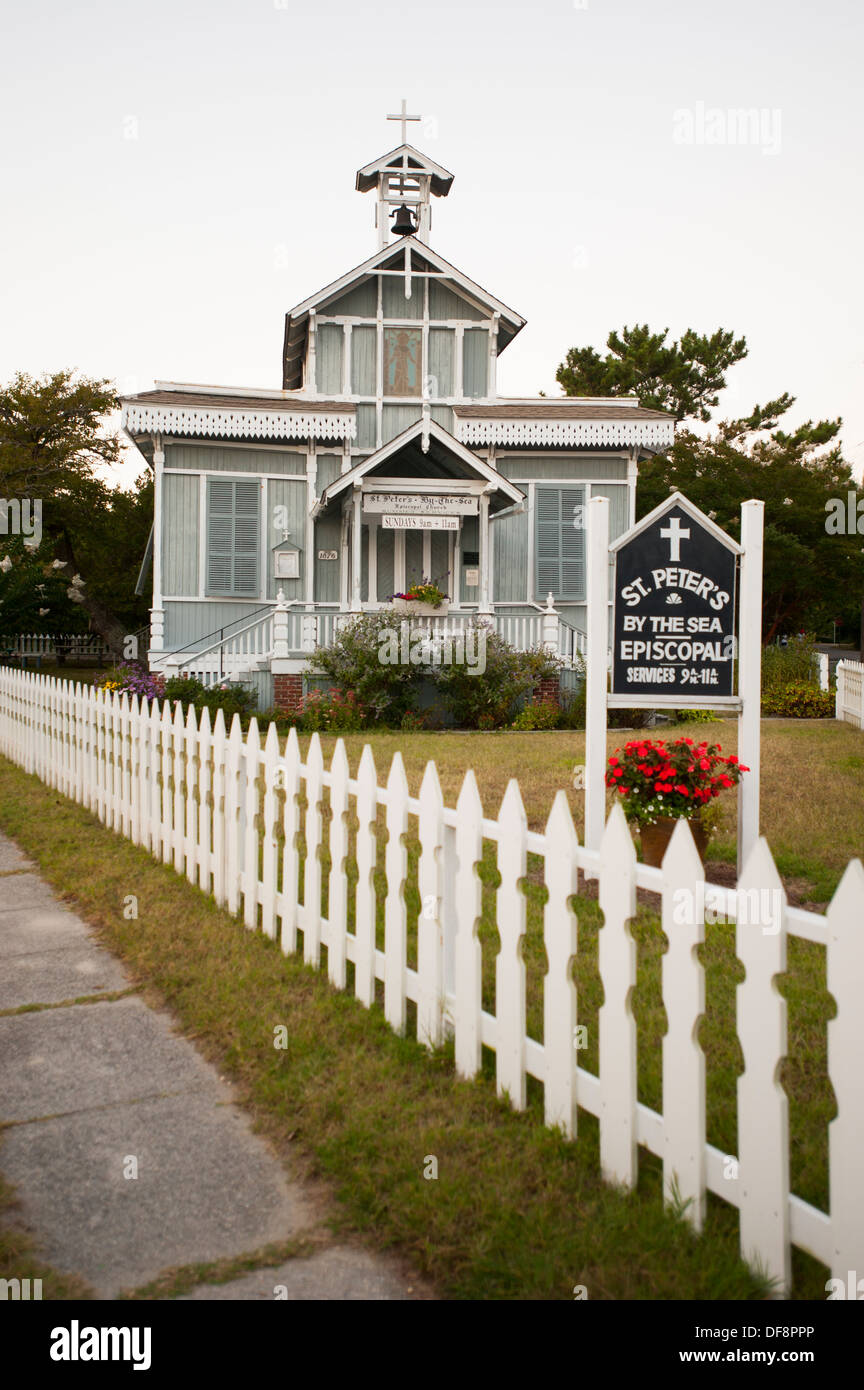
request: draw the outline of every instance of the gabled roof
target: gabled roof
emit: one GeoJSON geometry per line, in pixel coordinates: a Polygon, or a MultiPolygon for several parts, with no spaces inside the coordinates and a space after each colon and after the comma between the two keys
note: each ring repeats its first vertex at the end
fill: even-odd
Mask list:
{"type": "Polygon", "coordinates": [[[489,508],[494,511],[524,500],[524,492],[483,459],[472,453],[436,422],[419,420],[377,451],[337,478],[325,488],[314,510],[316,516],[326,509],[333,500],[368,475],[377,471],[405,451],[412,451],[419,468],[426,470],[413,476],[456,480],[460,477],[477,477],[494,486],[498,501],[489,508]],[[424,431],[428,439],[428,450],[421,448],[424,431]],[[451,462],[453,467],[449,472],[446,465],[451,462]],[[414,447],[417,440],[421,441],[419,448],[414,447]]]}
{"type": "Polygon", "coordinates": [[[301,369],[305,351],[309,313],[381,268],[385,268],[391,260],[404,260],[406,253],[428,263],[488,309],[491,314],[500,314],[497,348],[499,354],[525,324],[525,319],[449,263],[439,254],[410,234],[377,251],[365,261],[303,301],[286,314],[283,360],[283,389],[297,389],[301,383],[301,369]]]}
{"type": "Polygon", "coordinates": [[[454,175],[406,142],[357,171],[355,187],[358,191],[365,192],[376,186],[379,174],[391,170],[398,172],[431,175],[430,189],[435,196],[447,196],[453,183],[454,175]]]}

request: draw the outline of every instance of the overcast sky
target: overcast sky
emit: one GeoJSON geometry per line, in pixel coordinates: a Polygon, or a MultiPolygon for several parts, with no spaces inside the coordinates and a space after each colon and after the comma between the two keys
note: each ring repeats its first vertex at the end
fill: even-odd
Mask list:
{"type": "Polygon", "coordinates": [[[432,246],[529,321],[499,362],[499,390],[508,395],[558,394],[554,373],[569,345],[603,346],[610,329],[639,321],[670,330],[730,328],[747,338],[751,355],[734,370],[719,412],[735,416],[787,389],[798,398],[790,422],[843,415],[845,448],[860,477],[864,460],[864,344],[861,336],[863,7],[858,0],[554,0],[442,3],[273,0],[88,0],[86,5],[2,0],[4,68],[0,100],[3,199],[0,379],[69,366],[114,379],[123,392],[150,388],[154,379],[279,388],[284,312],[374,252],[373,195],[354,192],[355,170],[399,143],[399,127],[385,118],[404,98],[424,119],[408,138],[456,175],[449,198],[433,203],[432,246]],[[756,115],[746,143],[731,143],[742,108],[756,115]]]}

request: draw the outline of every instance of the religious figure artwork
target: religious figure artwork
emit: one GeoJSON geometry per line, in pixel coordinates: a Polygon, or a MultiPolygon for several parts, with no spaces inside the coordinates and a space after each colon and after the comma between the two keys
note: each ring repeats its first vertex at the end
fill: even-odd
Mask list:
{"type": "Polygon", "coordinates": [[[384,394],[391,396],[419,396],[421,392],[421,369],[422,337],[420,329],[387,328],[384,332],[384,394]]]}

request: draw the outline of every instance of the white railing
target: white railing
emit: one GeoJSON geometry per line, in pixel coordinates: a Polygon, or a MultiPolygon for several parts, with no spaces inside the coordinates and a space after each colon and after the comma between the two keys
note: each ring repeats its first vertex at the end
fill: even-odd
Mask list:
{"type": "MultiPolygon", "coordinates": [[[[226,681],[237,680],[269,663],[273,646],[273,610],[222,639],[218,639],[195,652],[175,652],[151,657],[151,668],[166,674],[186,675],[199,680],[208,687],[226,681]]],[[[289,613],[289,621],[298,621],[298,615],[289,613]]]]}
{"type": "Polygon", "coordinates": [[[496,820],[484,816],[473,772],[467,773],[455,808],[445,808],[435,765],[428,763],[418,798],[411,796],[398,752],[382,787],[368,746],[353,779],[341,740],[327,769],[316,734],[303,764],[293,730],[282,754],[273,724],[262,747],[254,719],[245,740],[237,719],[227,735],[223,717],[153,705],[33,674],[4,670],[0,672],[0,752],[175,869],[243,921],[294,954],[302,931],[304,960],[317,967],[325,945],[329,980],[343,990],[350,960],[356,997],[369,1007],[382,981],[385,1018],[398,1033],[405,1030],[407,1000],[416,1003],[418,1040],[432,1047],[453,1035],[456,1071],[466,1079],[479,1075],[483,1045],[494,1050],[498,1093],[524,1109],[528,1075],[544,1083],[545,1121],[575,1139],[578,1107],[598,1117],[603,1177],[632,1189],[637,1179],[639,1145],[663,1159],[665,1192],[685,1202],[685,1217],[700,1230],[710,1191],[739,1209],[741,1254],[787,1290],[793,1243],[827,1265],[835,1278],[864,1268],[864,1188],[860,1172],[864,1109],[859,1062],[864,1053],[864,867],[852,860],[825,917],[788,907],[768,845],[759,840],[736,889],[707,886],[687,822],[679,824],[661,870],[640,865],[622,811],[615,805],[598,853],[580,847],[564,791],[557,792],[544,832],[529,832],[518,783],[511,780],[496,820]],[[827,1127],[830,1213],[790,1193],[788,1100],[778,1075],[787,1047],[787,1004],[775,986],[793,935],[825,948],[827,984],[837,1011],[827,1026],[828,1073],[839,1112],[827,1127]],[[736,1025],[745,1067],[737,1085],[737,1156],[706,1142],[706,1060],[697,1040],[697,1023],[705,1012],[705,972],[699,953],[709,909],[735,922],[735,948],[745,974],[737,989],[736,1025]],[[668,1025],[662,1044],[662,1114],[637,1097],[636,948],[630,929],[638,887],[659,894],[668,949],[662,960],[662,992],[668,1025]],[[598,1019],[599,1072],[580,1067],[576,1045],[578,996],[573,976],[578,920],[572,904],[581,872],[599,880],[599,971],[604,1000],[598,1019]],[[521,889],[529,855],[541,857],[546,898],[542,929],[549,970],[543,978],[543,1043],[528,1034],[524,948],[527,901],[521,889]],[[500,951],[496,958],[495,1013],[482,1009],[480,923],[484,891],[478,872],[485,841],[494,844],[500,881],[495,898],[500,951]],[[423,909],[410,923],[405,899],[408,834],[420,841],[417,888],[423,909]],[[375,889],[377,808],[384,808],[388,838],[382,855],[388,890],[382,906],[375,889]],[[771,903],[765,918],[741,911],[754,897],[771,903]],[[407,965],[407,938],[417,929],[417,969],[407,965]],[[360,874],[353,889],[344,867],[352,854],[360,874]],[[384,947],[376,946],[376,925],[383,905],[384,947]],[[351,814],[360,822],[353,844],[348,833],[351,814]],[[682,896],[696,907],[680,915],[682,896]]]}
{"type": "Polygon", "coordinates": [[[836,699],[835,710],[836,718],[849,723],[860,729],[864,729],[864,663],[842,660],[836,666],[836,699]]]}
{"type": "Polygon", "coordinates": [[[517,650],[525,651],[540,646],[543,640],[543,619],[541,611],[526,614],[510,615],[496,615],[494,621],[495,629],[501,637],[517,650]]]}

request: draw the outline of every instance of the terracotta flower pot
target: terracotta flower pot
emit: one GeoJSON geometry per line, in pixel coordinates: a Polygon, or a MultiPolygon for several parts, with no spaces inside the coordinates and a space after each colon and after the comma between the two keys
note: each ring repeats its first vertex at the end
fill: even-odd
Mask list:
{"type": "MultiPolygon", "coordinates": [[[[660,817],[654,823],[640,826],[640,835],[644,864],[660,868],[677,823],[677,818],[669,817],[660,817]]],[[[691,832],[701,859],[704,865],[710,835],[699,817],[693,817],[689,822],[691,832]]]]}

